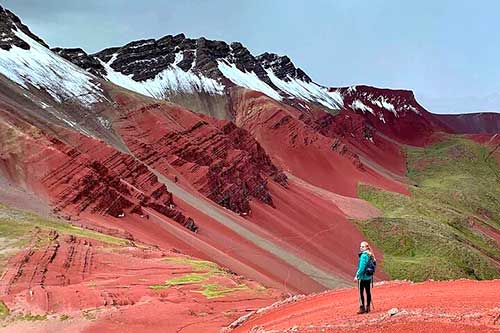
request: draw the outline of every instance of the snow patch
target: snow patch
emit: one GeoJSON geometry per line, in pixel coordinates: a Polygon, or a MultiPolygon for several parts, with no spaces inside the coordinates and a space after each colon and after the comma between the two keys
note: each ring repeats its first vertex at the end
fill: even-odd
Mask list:
{"type": "Polygon", "coordinates": [[[386,110],[391,111],[397,118],[398,116],[398,114],[395,109],[394,105],[388,102],[387,101],[385,97],[386,96],[380,96],[376,99],[371,101],[372,103],[377,105],[381,108],[385,108],[386,110]]]}
{"type": "Polygon", "coordinates": [[[20,30],[15,30],[14,34],[31,46],[29,50],[25,50],[14,45],[9,51],[0,49],[0,73],[26,89],[31,85],[39,89],[44,89],[59,103],[71,100],[75,100],[88,107],[94,103],[101,101],[105,99],[99,86],[93,82],[94,77],[82,69],[60,57],[25,34],[20,30]]]}
{"type": "Polygon", "coordinates": [[[97,116],[97,119],[102,126],[107,129],[111,129],[112,125],[111,127],[111,122],[107,119],[104,118],[100,116],[97,116]]]}
{"type": "Polygon", "coordinates": [[[175,57],[173,65],[175,66],[183,60],[184,56],[182,52],[180,52],[175,54],[175,57]]]}
{"type": "Polygon", "coordinates": [[[324,106],[331,109],[340,109],[343,105],[343,99],[341,95],[338,91],[328,91],[328,89],[312,82],[307,82],[293,78],[287,77],[288,81],[285,81],[278,78],[271,69],[266,69],[268,76],[273,84],[288,95],[308,101],[319,103],[324,106]]]}
{"type": "Polygon", "coordinates": [[[218,68],[224,76],[230,80],[235,84],[249,89],[261,92],[276,100],[281,101],[282,97],[271,87],[260,79],[254,72],[244,72],[238,69],[235,64],[228,64],[222,61],[218,61],[218,68]]]}
{"type": "Polygon", "coordinates": [[[416,113],[416,114],[420,114],[420,113],[416,108],[411,105],[408,105],[406,104],[402,106],[402,109],[412,111],[416,113]]]}
{"type": "Polygon", "coordinates": [[[374,110],[370,107],[366,105],[361,101],[357,99],[351,104],[351,108],[359,110],[363,112],[367,111],[374,115],[376,115],[375,114],[374,110]]]}
{"type": "Polygon", "coordinates": [[[107,73],[106,78],[113,83],[120,86],[144,95],[159,99],[167,99],[170,91],[176,91],[192,93],[199,91],[205,92],[213,95],[218,94],[223,94],[224,90],[224,86],[215,80],[201,75],[196,74],[190,70],[186,72],[176,65],[183,59],[183,54],[177,53],[175,59],[174,64],[157,74],[154,78],[142,81],[136,81],[132,79],[132,74],[128,76],[116,71],[110,66],[118,56],[115,53],[107,63],[101,62],[105,68],[107,73]]]}
{"type": "Polygon", "coordinates": [[[42,101],[40,101],[39,105],[44,109],[48,108],[49,107],[51,106],[47,104],[42,101]]]}

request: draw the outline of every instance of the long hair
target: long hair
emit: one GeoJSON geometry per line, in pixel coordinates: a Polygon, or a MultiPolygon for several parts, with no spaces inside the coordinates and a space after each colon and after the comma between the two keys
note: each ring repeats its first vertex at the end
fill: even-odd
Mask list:
{"type": "Polygon", "coordinates": [[[369,243],[365,241],[364,241],[360,244],[366,246],[366,251],[370,257],[374,258],[375,260],[375,256],[369,243]]]}

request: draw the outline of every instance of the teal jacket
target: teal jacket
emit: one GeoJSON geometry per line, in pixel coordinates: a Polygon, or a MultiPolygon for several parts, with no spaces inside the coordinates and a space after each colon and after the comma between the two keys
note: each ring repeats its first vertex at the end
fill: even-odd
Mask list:
{"type": "Polygon", "coordinates": [[[372,276],[365,275],[364,271],[369,260],[369,254],[365,251],[358,253],[359,259],[358,266],[356,274],[356,278],[359,280],[371,280],[372,276]]]}

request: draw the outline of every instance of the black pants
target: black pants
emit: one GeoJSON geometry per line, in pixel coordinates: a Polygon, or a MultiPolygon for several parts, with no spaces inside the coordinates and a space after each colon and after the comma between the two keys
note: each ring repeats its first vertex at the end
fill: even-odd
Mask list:
{"type": "Polygon", "coordinates": [[[359,280],[358,286],[359,292],[359,298],[360,306],[364,307],[365,305],[370,306],[371,302],[371,280],[359,280]],[[365,303],[364,291],[366,290],[366,293],[367,303],[365,303]]]}

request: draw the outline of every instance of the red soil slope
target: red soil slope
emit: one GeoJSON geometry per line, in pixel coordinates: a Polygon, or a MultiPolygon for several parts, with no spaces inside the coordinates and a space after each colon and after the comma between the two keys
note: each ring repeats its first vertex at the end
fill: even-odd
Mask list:
{"type": "MultiPolygon", "coordinates": [[[[18,127],[3,121],[0,125],[0,137],[6,138],[0,142],[0,153],[4,156],[2,170],[13,183],[31,190],[47,200],[59,214],[91,228],[98,227],[112,234],[124,235],[128,238],[142,240],[165,248],[169,244],[178,244],[189,253],[211,259],[236,271],[261,281],[269,286],[280,287],[285,278],[284,271],[294,275],[285,289],[293,292],[318,291],[325,287],[300,271],[229,229],[210,217],[210,212],[200,212],[201,202],[219,215],[223,210],[212,203],[203,201],[201,194],[192,194],[200,200],[193,206],[176,199],[149,169],[131,156],[120,152],[100,141],[60,128],[58,133],[65,142],[47,135],[26,123],[18,127]],[[197,230],[197,225],[190,216],[197,216],[204,230],[195,235],[190,231],[197,230]],[[232,246],[237,254],[226,254],[225,250],[232,246]],[[177,228],[172,222],[179,224],[186,228],[177,228]]],[[[237,214],[225,218],[235,219],[237,214]]],[[[243,218],[238,223],[246,222],[243,218]]]]}
{"type": "Polygon", "coordinates": [[[338,146],[337,150],[342,151],[349,151],[358,156],[360,162],[366,165],[372,166],[379,172],[386,170],[398,176],[403,176],[406,171],[405,159],[402,153],[401,144],[397,141],[388,137],[381,132],[375,129],[373,124],[368,117],[361,113],[348,109],[341,109],[337,115],[334,115],[320,111],[302,114],[300,118],[319,133],[334,140],[335,144],[338,146]]]}
{"type": "Polygon", "coordinates": [[[457,281],[414,283],[400,282],[392,282],[376,285],[373,291],[375,309],[370,314],[359,315],[355,314],[359,306],[356,289],[347,289],[328,292],[296,299],[282,305],[272,306],[241,321],[243,323],[230,332],[382,332],[500,332],[500,280],[483,281],[457,280],[457,281]]]}

